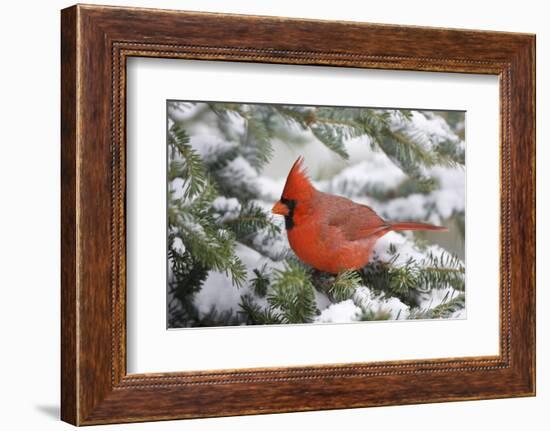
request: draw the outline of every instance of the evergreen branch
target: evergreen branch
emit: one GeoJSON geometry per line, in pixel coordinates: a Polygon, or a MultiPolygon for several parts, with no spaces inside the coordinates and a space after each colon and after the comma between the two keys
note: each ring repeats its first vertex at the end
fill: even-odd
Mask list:
{"type": "Polygon", "coordinates": [[[273,154],[273,148],[271,144],[271,140],[270,131],[268,130],[266,118],[263,118],[258,111],[254,111],[253,113],[245,116],[246,120],[246,133],[244,141],[245,145],[244,152],[244,156],[254,168],[259,171],[265,164],[269,162],[273,154]]]}
{"type": "Polygon", "coordinates": [[[182,241],[185,246],[202,265],[230,275],[234,284],[240,286],[246,279],[247,273],[246,268],[242,262],[235,254],[236,239],[234,233],[218,226],[212,212],[212,202],[215,196],[215,188],[208,183],[203,192],[187,206],[180,200],[171,201],[170,205],[175,209],[169,212],[169,227],[182,241]],[[176,214],[172,218],[171,214],[176,214]]]}
{"type": "Polygon", "coordinates": [[[239,305],[241,310],[240,313],[244,314],[246,319],[246,323],[250,325],[279,324],[284,323],[280,315],[270,308],[263,308],[256,304],[251,295],[242,295],[239,305]]]}
{"type": "Polygon", "coordinates": [[[397,265],[395,263],[399,257],[399,253],[394,253],[389,262],[374,261],[368,264],[361,270],[365,284],[369,286],[375,291],[383,293],[387,296],[395,296],[405,303],[415,305],[416,297],[415,292],[428,292],[434,289],[452,288],[459,291],[464,291],[464,266],[458,258],[449,254],[445,253],[438,257],[431,254],[420,262],[410,259],[405,264],[397,265]]]}
{"type": "Polygon", "coordinates": [[[387,156],[411,178],[428,180],[420,167],[431,167],[436,165],[453,166],[460,164],[463,159],[459,154],[452,153],[448,145],[440,144],[432,149],[424,134],[408,130],[406,126],[411,120],[413,114],[408,110],[383,111],[365,108],[360,115],[367,133],[387,156]],[[389,121],[391,112],[401,117],[401,121],[405,126],[399,130],[394,130],[389,121]]]}
{"type": "Polygon", "coordinates": [[[186,198],[191,198],[197,195],[205,186],[207,180],[205,168],[200,157],[189,143],[189,138],[185,131],[181,126],[174,124],[172,127],[168,136],[168,144],[172,150],[172,158],[170,161],[168,173],[168,180],[172,181],[176,178],[180,178],[184,180],[183,190],[184,188],[183,196],[186,198]],[[176,150],[179,154],[181,160],[175,158],[176,150]]]}
{"type": "Polygon", "coordinates": [[[373,321],[390,320],[391,318],[391,311],[389,310],[377,309],[379,310],[366,309],[368,310],[363,311],[359,319],[359,321],[373,321]]]}
{"type": "Polygon", "coordinates": [[[353,123],[333,120],[316,115],[319,112],[323,113],[323,108],[314,108],[304,109],[303,107],[277,106],[275,111],[287,121],[297,124],[304,130],[309,129],[318,140],[330,149],[345,159],[350,158],[343,143],[353,135],[353,123]]]}
{"type": "Polygon", "coordinates": [[[441,160],[449,160],[449,165],[454,166],[465,166],[465,151],[464,147],[457,144],[448,140],[440,142],[436,147],[435,145],[434,151],[439,155],[441,160]]]}
{"type": "Polygon", "coordinates": [[[400,117],[402,121],[411,121],[413,115],[411,110],[405,109],[398,109],[394,111],[392,112],[394,112],[400,117]]]}
{"type": "MultiPolygon", "coordinates": [[[[187,251],[181,254],[168,249],[168,258],[171,269],[172,276],[168,283],[168,291],[170,300],[168,306],[168,312],[169,318],[168,323],[170,327],[175,327],[192,326],[195,322],[199,321],[199,314],[193,300],[196,293],[200,291],[204,282],[208,275],[208,269],[200,262],[196,260],[192,254],[187,251]]],[[[173,236],[169,238],[171,245],[173,236]]]]}
{"type": "Polygon", "coordinates": [[[314,292],[314,288],[306,271],[302,268],[291,263],[287,263],[284,270],[275,270],[272,286],[272,293],[268,295],[267,299],[272,311],[280,312],[283,323],[308,323],[312,322],[317,312],[314,292]]]}
{"type": "Polygon", "coordinates": [[[251,279],[250,283],[255,295],[263,299],[267,294],[268,289],[270,285],[270,280],[269,273],[267,269],[267,265],[265,262],[260,269],[257,268],[253,270],[255,277],[251,279]]]}
{"type": "Polygon", "coordinates": [[[247,275],[247,268],[237,255],[235,255],[233,249],[233,255],[229,264],[225,270],[225,274],[230,274],[233,284],[239,287],[246,281],[247,275]]]}
{"type": "Polygon", "coordinates": [[[238,325],[242,324],[242,320],[238,313],[234,313],[232,309],[221,311],[223,312],[218,311],[215,307],[212,307],[207,313],[199,317],[192,327],[202,327],[225,326],[231,326],[238,325]]]}
{"type": "Polygon", "coordinates": [[[328,148],[346,160],[350,158],[345,147],[344,142],[346,138],[345,129],[338,127],[331,126],[327,124],[316,123],[309,127],[314,136],[328,148]]]}
{"type": "Polygon", "coordinates": [[[197,104],[196,102],[175,101],[174,101],[173,101],[169,104],[169,108],[178,111],[183,112],[189,109],[197,104]]]}
{"type": "Polygon", "coordinates": [[[297,125],[304,130],[308,128],[315,119],[314,108],[307,108],[294,106],[282,105],[273,105],[275,112],[279,114],[282,119],[288,123],[292,123],[297,125]]]}
{"type": "Polygon", "coordinates": [[[439,257],[429,253],[427,257],[420,264],[422,271],[420,275],[420,283],[428,290],[441,288],[447,286],[459,291],[465,291],[464,275],[465,269],[464,265],[459,258],[448,253],[442,253],[439,257]]]}
{"type": "Polygon", "coordinates": [[[389,296],[397,296],[401,299],[406,299],[410,290],[418,286],[418,277],[417,268],[408,263],[402,266],[394,266],[395,261],[399,255],[395,255],[389,262],[374,261],[369,263],[363,269],[363,275],[366,285],[370,286],[375,291],[386,293],[389,296]]]}
{"type": "Polygon", "coordinates": [[[242,207],[238,217],[227,221],[223,224],[233,231],[238,239],[243,239],[257,232],[262,229],[268,229],[269,233],[272,235],[280,234],[280,228],[272,222],[271,217],[265,213],[263,209],[253,202],[249,202],[242,207]]]}
{"type": "Polygon", "coordinates": [[[257,198],[259,191],[259,187],[256,181],[258,177],[257,172],[241,154],[234,158],[226,160],[219,168],[211,171],[217,187],[222,195],[229,197],[234,197],[241,201],[247,201],[257,198]]]}
{"type": "Polygon", "coordinates": [[[329,293],[336,302],[340,302],[352,298],[353,295],[356,289],[361,286],[362,282],[361,276],[355,271],[345,271],[338,274],[329,289],[329,293]]]}
{"type": "Polygon", "coordinates": [[[448,301],[442,303],[430,309],[420,311],[412,312],[408,319],[446,319],[450,318],[452,314],[456,312],[465,308],[465,294],[461,294],[448,301]]]}
{"type": "Polygon", "coordinates": [[[392,132],[389,128],[385,128],[377,142],[380,149],[401,169],[408,175],[416,180],[421,179],[426,176],[419,166],[431,167],[437,163],[433,153],[425,149],[399,132],[392,132]]]}
{"type": "MultiPolygon", "coordinates": [[[[168,255],[170,268],[169,291],[169,324],[173,326],[189,326],[239,324],[299,323],[312,322],[317,314],[315,289],[334,303],[354,297],[357,287],[364,285],[380,294],[376,298],[396,297],[412,308],[432,290],[451,287],[457,291],[464,292],[464,264],[449,254],[438,256],[429,255],[402,263],[395,246],[389,262],[372,262],[358,273],[350,271],[335,276],[314,270],[290,255],[283,270],[272,270],[266,265],[253,269],[249,281],[246,267],[239,258],[238,246],[245,244],[265,256],[272,256],[267,250],[279,253],[284,247],[279,226],[272,219],[255,201],[260,195],[256,178],[273,154],[273,138],[295,147],[316,140],[343,158],[349,157],[345,146],[350,139],[366,137],[373,150],[384,152],[408,177],[391,190],[371,181],[361,185],[361,192],[382,202],[416,193],[429,193],[439,187],[438,182],[428,176],[426,168],[434,166],[458,166],[464,164],[464,145],[458,145],[450,135],[449,140],[433,143],[430,133],[416,128],[411,111],[358,108],[308,107],[284,105],[252,105],[232,103],[200,103],[187,106],[182,104],[173,107],[180,110],[194,109],[185,120],[173,121],[178,124],[205,124],[221,137],[204,154],[204,159],[194,150],[183,126],[170,124],[168,135],[169,156],[168,177],[170,183],[168,203],[169,246],[168,255]],[[198,311],[193,300],[212,270],[226,273],[236,287],[247,283],[247,293],[242,295],[238,310],[218,312],[214,307],[207,313],[198,311]],[[212,203],[219,197],[234,201],[225,206],[212,203]]],[[[452,314],[451,306],[459,307],[459,297],[428,310],[416,310],[415,314],[441,318],[452,314]]],[[[392,310],[363,308],[362,320],[379,320],[392,318],[392,310]]],[[[457,214],[457,224],[464,223],[457,214]]]]}
{"type": "Polygon", "coordinates": [[[273,153],[273,149],[271,144],[272,132],[269,122],[271,107],[262,105],[248,105],[229,103],[210,103],[209,107],[215,113],[218,118],[218,127],[225,137],[229,138],[231,134],[228,129],[229,118],[229,114],[233,114],[239,116],[244,122],[244,132],[240,137],[240,154],[259,172],[264,165],[269,162],[273,153]]]}
{"type": "Polygon", "coordinates": [[[227,121],[229,112],[242,116],[243,115],[242,104],[236,103],[232,103],[216,102],[214,103],[208,103],[206,104],[215,115],[219,117],[223,121],[227,121]]]}

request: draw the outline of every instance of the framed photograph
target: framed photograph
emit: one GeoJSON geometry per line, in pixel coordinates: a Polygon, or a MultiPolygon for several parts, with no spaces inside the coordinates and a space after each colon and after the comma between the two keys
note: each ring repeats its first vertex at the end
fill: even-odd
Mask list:
{"type": "Polygon", "coordinates": [[[62,420],[81,425],[527,396],[535,395],[535,35],[81,5],[62,10],[61,42],[62,56],[62,338],[62,420]]]}

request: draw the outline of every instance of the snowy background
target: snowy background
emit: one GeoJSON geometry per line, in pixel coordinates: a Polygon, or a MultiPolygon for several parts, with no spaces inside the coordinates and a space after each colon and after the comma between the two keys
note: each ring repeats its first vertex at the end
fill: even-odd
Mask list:
{"type": "Polygon", "coordinates": [[[343,323],[372,320],[465,318],[464,254],[465,174],[464,112],[353,108],[280,106],[168,101],[169,224],[168,277],[168,327],[298,323],[343,323]],[[270,209],[280,197],[289,170],[298,155],[304,155],[306,166],[316,188],[368,205],[386,220],[417,221],[448,226],[449,232],[391,232],[378,240],[370,263],[362,270],[342,280],[314,270],[299,262],[289,247],[282,217],[271,217],[270,209]],[[308,312],[295,312],[291,306],[292,301],[302,303],[308,312]]]}

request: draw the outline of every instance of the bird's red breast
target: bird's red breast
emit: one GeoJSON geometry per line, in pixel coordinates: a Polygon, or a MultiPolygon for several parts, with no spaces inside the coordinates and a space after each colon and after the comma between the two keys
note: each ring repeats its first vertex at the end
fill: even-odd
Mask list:
{"type": "Polygon", "coordinates": [[[400,222],[394,223],[385,221],[368,206],[356,203],[346,198],[321,192],[315,189],[308,177],[303,165],[303,157],[296,160],[290,171],[280,200],[274,206],[271,212],[284,216],[289,243],[296,255],[304,262],[319,270],[331,273],[338,273],[345,270],[359,269],[368,263],[375,243],[380,237],[393,230],[446,230],[446,228],[427,224],[410,222],[400,222]]]}

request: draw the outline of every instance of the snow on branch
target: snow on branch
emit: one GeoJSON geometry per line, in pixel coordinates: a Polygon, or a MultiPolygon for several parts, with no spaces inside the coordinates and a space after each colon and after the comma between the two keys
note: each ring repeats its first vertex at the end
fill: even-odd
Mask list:
{"type": "Polygon", "coordinates": [[[313,177],[313,183],[319,190],[346,197],[370,206],[386,220],[419,221],[449,225],[464,238],[465,147],[462,114],[393,109],[315,107],[221,103],[168,102],[168,313],[170,327],[258,324],[354,322],[358,321],[449,318],[463,318],[465,304],[464,263],[458,256],[425,238],[408,233],[390,232],[377,241],[370,263],[359,270],[334,275],[320,272],[300,262],[289,247],[282,217],[276,220],[269,211],[281,195],[286,177],[268,173],[281,145],[299,155],[305,148],[323,148],[334,160],[330,173],[313,177]]]}

